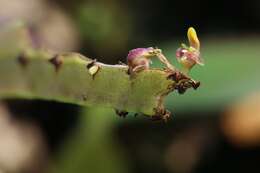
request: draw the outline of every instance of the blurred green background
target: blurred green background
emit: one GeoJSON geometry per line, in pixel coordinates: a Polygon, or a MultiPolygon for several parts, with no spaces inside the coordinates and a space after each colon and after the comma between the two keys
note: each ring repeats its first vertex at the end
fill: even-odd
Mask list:
{"type": "Polygon", "coordinates": [[[168,123],[150,121],[147,117],[131,115],[124,119],[118,118],[112,109],[98,108],[84,108],[73,105],[51,102],[15,100],[3,100],[0,105],[0,172],[13,173],[70,173],[74,172],[109,173],[153,173],[260,172],[260,58],[260,1],[254,0],[243,1],[239,0],[234,2],[221,0],[216,1],[166,0],[158,1],[138,0],[0,0],[0,28],[10,21],[21,20],[26,21],[35,44],[42,48],[58,52],[77,51],[89,57],[107,63],[114,64],[120,61],[125,62],[128,51],[134,48],[156,46],[162,49],[170,60],[178,66],[175,56],[175,51],[181,42],[186,42],[186,31],[189,26],[196,27],[202,46],[202,55],[206,63],[205,67],[195,67],[190,75],[197,80],[201,81],[201,87],[195,91],[190,90],[184,95],[172,94],[166,98],[166,106],[174,115],[168,123]]]}

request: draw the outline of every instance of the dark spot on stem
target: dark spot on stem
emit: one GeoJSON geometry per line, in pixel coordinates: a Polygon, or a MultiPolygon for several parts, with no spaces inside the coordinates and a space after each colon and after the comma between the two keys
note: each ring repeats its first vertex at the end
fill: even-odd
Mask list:
{"type": "Polygon", "coordinates": [[[202,84],[199,82],[193,82],[192,85],[195,90],[202,84]]]}
{"type": "Polygon", "coordinates": [[[87,64],[86,68],[87,66],[87,69],[90,69],[97,61],[95,58],[93,61],[88,64],[87,64]]]}
{"type": "Polygon", "coordinates": [[[175,72],[170,74],[167,78],[168,79],[172,80],[178,83],[179,81],[188,79],[189,81],[190,78],[182,73],[178,71],[175,72]]]}
{"type": "Polygon", "coordinates": [[[56,71],[58,71],[61,66],[63,62],[62,63],[62,58],[58,55],[55,56],[48,61],[55,66],[56,71]]]}
{"type": "Polygon", "coordinates": [[[179,94],[184,94],[186,92],[187,88],[185,87],[184,86],[182,83],[178,85],[177,84],[176,88],[179,94]]]}
{"type": "Polygon", "coordinates": [[[155,113],[156,111],[155,116],[154,114],[151,118],[152,121],[162,121],[166,122],[170,119],[171,115],[171,112],[163,108],[157,108],[156,110],[155,108],[155,113]]]}
{"type": "Polygon", "coordinates": [[[28,63],[28,59],[26,57],[24,53],[22,53],[18,56],[17,60],[18,59],[19,64],[21,64],[21,66],[25,68],[26,67],[28,63]]]}
{"type": "Polygon", "coordinates": [[[177,71],[173,73],[170,73],[167,77],[168,80],[172,80],[176,82],[175,88],[178,92],[179,94],[183,94],[185,93],[187,89],[192,88],[196,90],[200,85],[200,82],[197,82],[192,79],[186,75],[178,71],[177,71]]]}
{"type": "Polygon", "coordinates": [[[200,82],[197,82],[191,79],[183,79],[179,81],[175,87],[175,88],[178,92],[179,94],[183,94],[185,93],[187,89],[192,88],[196,90],[200,85],[200,82]]]}
{"type": "Polygon", "coordinates": [[[120,110],[118,110],[116,109],[115,111],[118,116],[125,118],[128,114],[128,112],[120,110]]]}
{"type": "Polygon", "coordinates": [[[176,72],[172,73],[169,75],[167,77],[168,80],[172,80],[176,82],[177,82],[181,79],[180,78],[179,76],[180,72],[176,72]]]}

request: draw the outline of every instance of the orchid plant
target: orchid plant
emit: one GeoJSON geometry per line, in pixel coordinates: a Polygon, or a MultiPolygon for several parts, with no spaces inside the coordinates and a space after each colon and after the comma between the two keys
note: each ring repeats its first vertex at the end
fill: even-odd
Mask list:
{"type": "Polygon", "coordinates": [[[163,53],[161,49],[149,47],[150,48],[139,48],[129,51],[127,58],[127,64],[108,65],[86,57],[77,53],[66,53],[54,54],[48,51],[33,47],[29,32],[24,25],[15,26],[17,28],[8,28],[0,32],[0,40],[6,44],[0,44],[0,98],[15,98],[52,100],[76,104],[84,106],[100,106],[114,108],[119,116],[126,116],[129,112],[133,112],[146,115],[155,119],[169,120],[170,113],[164,106],[164,98],[170,93],[176,90],[180,93],[184,93],[189,88],[197,89],[200,83],[195,81],[188,76],[186,72],[196,64],[203,65],[200,55],[200,43],[194,28],[188,29],[188,37],[190,46],[182,45],[177,51],[176,56],[178,60],[184,67],[186,71],[180,71],[170,63],[163,53]],[[151,68],[150,64],[153,57],[157,57],[166,67],[162,69],[151,68]]]}

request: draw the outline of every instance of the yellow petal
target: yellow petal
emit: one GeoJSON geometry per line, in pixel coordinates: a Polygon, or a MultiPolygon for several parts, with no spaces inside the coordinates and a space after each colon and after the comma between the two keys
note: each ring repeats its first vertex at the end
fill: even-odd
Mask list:
{"type": "Polygon", "coordinates": [[[197,34],[194,28],[192,27],[191,26],[188,30],[187,35],[189,40],[190,46],[191,46],[198,50],[200,49],[200,42],[197,36],[197,34]]]}

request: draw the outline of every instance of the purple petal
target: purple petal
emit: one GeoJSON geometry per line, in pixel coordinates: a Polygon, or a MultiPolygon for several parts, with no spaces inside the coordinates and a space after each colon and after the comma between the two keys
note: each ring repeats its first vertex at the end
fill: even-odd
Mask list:
{"type": "Polygon", "coordinates": [[[139,57],[143,55],[145,53],[151,50],[152,50],[154,49],[150,47],[148,48],[137,48],[130,51],[129,52],[128,57],[127,55],[127,60],[131,60],[137,57],[139,57]]]}

